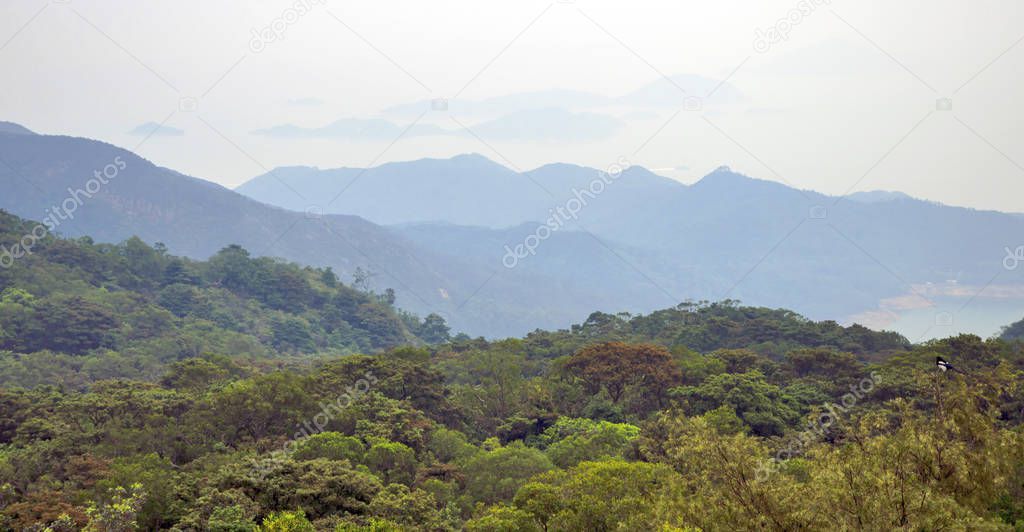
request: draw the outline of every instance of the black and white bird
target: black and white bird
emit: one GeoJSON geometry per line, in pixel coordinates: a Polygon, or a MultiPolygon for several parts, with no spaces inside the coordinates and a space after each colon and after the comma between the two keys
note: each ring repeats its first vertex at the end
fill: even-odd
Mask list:
{"type": "Polygon", "coordinates": [[[952,371],[961,373],[965,373],[942,358],[937,356],[936,359],[936,364],[939,370],[943,372],[952,371]]]}

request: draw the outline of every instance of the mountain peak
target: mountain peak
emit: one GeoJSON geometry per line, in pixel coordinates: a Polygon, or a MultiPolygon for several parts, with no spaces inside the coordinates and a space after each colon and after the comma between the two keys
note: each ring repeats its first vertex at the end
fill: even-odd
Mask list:
{"type": "Polygon", "coordinates": [[[555,162],[551,163],[547,163],[527,172],[528,173],[532,173],[536,172],[539,173],[563,171],[576,171],[582,169],[588,169],[585,167],[577,164],[560,162],[555,162]]]}
{"type": "Polygon", "coordinates": [[[378,166],[365,169],[370,170],[389,168],[403,169],[407,172],[409,168],[422,170],[427,169],[439,170],[437,169],[468,171],[481,172],[495,170],[505,172],[512,172],[509,168],[479,153],[472,152],[455,155],[447,158],[438,158],[430,157],[412,160],[387,162],[378,166]]]}
{"type": "Polygon", "coordinates": [[[454,155],[448,159],[422,159],[419,161],[409,161],[404,164],[418,164],[425,161],[436,161],[454,167],[482,172],[486,171],[513,172],[509,167],[482,154],[475,152],[454,155]]]}
{"type": "Polygon", "coordinates": [[[726,165],[722,165],[706,175],[699,181],[694,186],[707,186],[713,184],[736,184],[742,182],[755,181],[755,179],[745,175],[736,172],[726,165]]]}
{"type": "Polygon", "coordinates": [[[477,152],[472,152],[455,155],[449,159],[452,161],[457,162],[484,164],[498,164],[489,158],[477,152]]]}
{"type": "Polygon", "coordinates": [[[0,121],[0,133],[23,135],[35,135],[36,133],[21,125],[16,123],[4,121],[0,121]]]}
{"type": "Polygon", "coordinates": [[[894,191],[875,190],[873,191],[865,191],[852,193],[846,196],[849,199],[863,203],[880,203],[901,200],[912,200],[914,198],[902,192],[894,191]]]}

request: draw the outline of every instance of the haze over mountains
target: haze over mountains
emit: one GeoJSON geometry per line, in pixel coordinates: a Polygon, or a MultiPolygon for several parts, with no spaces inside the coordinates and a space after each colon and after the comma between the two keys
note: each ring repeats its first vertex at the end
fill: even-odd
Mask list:
{"type": "MultiPolygon", "coordinates": [[[[445,316],[455,329],[477,334],[509,335],[554,323],[565,324],[598,308],[624,308],[608,293],[572,283],[553,285],[524,268],[508,276],[489,278],[496,268],[484,268],[476,258],[436,253],[409,240],[396,230],[376,225],[356,216],[336,215],[319,216],[304,212],[294,212],[257,202],[217,185],[157,166],[126,150],[95,140],[60,136],[36,135],[15,125],[6,125],[0,135],[0,208],[32,220],[42,220],[71,196],[71,191],[83,188],[96,170],[101,170],[120,156],[125,168],[92,196],[85,199],[54,229],[65,236],[88,236],[100,241],[117,242],[135,235],[150,243],[162,242],[174,253],[202,259],[233,243],[241,245],[255,255],[275,256],[314,266],[331,266],[348,283],[357,267],[372,272],[371,286],[377,291],[395,288],[398,306],[423,315],[434,312],[445,316]],[[543,309],[537,303],[551,297],[572,304],[543,309]]],[[[635,300],[645,307],[667,302],[640,294],[635,300]]],[[[636,289],[640,281],[625,278],[616,285],[636,289]]],[[[621,277],[622,272],[613,269],[607,274],[621,277]]]]}
{"type": "MultiPolygon", "coordinates": [[[[599,257],[613,257],[668,298],[738,298],[758,304],[790,306],[819,319],[856,316],[877,326],[898,318],[900,311],[929,308],[941,323],[948,311],[939,300],[947,297],[954,309],[993,301],[1021,308],[1020,274],[1003,268],[1002,261],[1024,228],[1016,215],[941,205],[912,198],[900,192],[860,192],[841,199],[744,176],[722,167],[690,187],[638,167],[608,169],[616,175],[600,194],[575,194],[588,189],[602,171],[566,164],[551,164],[520,174],[476,154],[445,160],[425,160],[386,164],[372,169],[285,167],[255,178],[236,189],[252,198],[299,210],[300,196],[325,199],[324,212],[350,212],[384,225],[404,224],[397,230],[422,246],[443,253],[455,250],[494,265],[502,259],[508,240],[522,242],[554,209],[581,197],[586,201],[575,220],[567,219],[562,236],[576,236],[571,269],[557,254],[568,249],[564,241],[540,243],[536,254],[518,262],[548,278],[580,278],[599,257]]],[[[621,300],[630,302],[632,294],[623,294],[621,300]]],[[[928,335],[927,324],[916,333],[928,335]]]]}
{"type": "MultiPolygon", "coordinates": [[[[0,208],[37,221],[118,156],[126,163],[123,171],[75,210],[73,218],[59,224],[58,232],[116,242],[136,234],[148,242],[164,242],[173,253],[203,258],[234,242],[256,254],[275,256],[314,266],[332,266],[346,282],[357,267],[373,272],[373,289],[395,288],[399,306],[421,314],[436,312],[448,318],[455,330],[491,336],[518,335],[536,328],[556,328],[583,321],[590,312],[649,311],[687,300],[735,298],[750,304],[791,308],[815,319],[859,319],[877,327],[898,318],[900,312],[923,308],[936,315],[948,299],[957,308],[982,307],[991,302],[1017,307],[1017,316],[993,318],[989,335],[1024,312],[1023,269],[1004,269],[1005,249],[1019,246],[1024,222],[1019,216],[940,205],[893,193],[862,193],[839,199],[737,174],[724,166],[690,187],[619,160],[604,171],[567,164],[550,164],[521,174],[479,155],[385,164],[373,169],[285,167],[257,177],[234,191],[154,165],[123,149],[87,139],[34,134],[12,123],[0,126],[0,208]],[[537,229],[559,211],[575,211],[575,218],[559,216],[552,232],[537,229]],[[535,249],[509,259],[509,252],[524,244],[535,249]]],[[[903,332],[914,341],[929,331],[908,326],[903,332]]]]}

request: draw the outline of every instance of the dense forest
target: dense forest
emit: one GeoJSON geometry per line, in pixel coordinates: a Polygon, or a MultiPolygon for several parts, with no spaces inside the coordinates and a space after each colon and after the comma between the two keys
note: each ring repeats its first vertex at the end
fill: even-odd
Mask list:
{"type": "MultiPolygon", "coordinates": [[[[10,260],[12,267],[0,268],[0,350],[32,356],[4,356],[0,362],[0,386],[15,384],[27,387],[48,384],[81,391],[92,381],[116,378],[154,380],[164,372],[167,363],[199,356],[228,355],[235,362],[269,369],[308,360],[309,355],[327,356],[373,352],[402,345],[447,341],[449,333],[444,320],[435,314],[422,319],[392,307],[395,295],[389,290],[377,295],[359,287],[369,273],[357,270],[353,285],[345,286],[331,269],[305,268],[268,258],[253,258],[240,246],[227,247],[203,263],[169,255],[161,244],[151,247],[135,237],[118,245],[95,244],[88,238],[75,240],[56,238],[48,234],[34,243],[31,253],[10,260]]],[[[0,243],[4,250],[21,250],[23,236],[40,226],[0,211],[0,243]]]]}
{"type": "MultiPolygon", "coordinates": [[[[359,273],[346,284],[334,272],[255,257],[235,245],[204,261],[183,260],[135,238],[115,245],[45,236],[26,254],[0,270],[0,530],[360,531],[783,530],[1024,530],[1024,320],[991,339],[965,335],[913,345],[897,334],[806,319],[790,311],[742,306],[738,301],[690,302],[646,315],[596,313],[568,330],[534,332],[521,339],[488,340],[452,334],[440,316],[418,317],[394,308],[393,293],[371,293],[359,273]],[[940,372],[935,357],[949,361],[954,369],[940,372]]],[[[10,250],[34,224],[0,212],[0,245],[10,250]]]]}

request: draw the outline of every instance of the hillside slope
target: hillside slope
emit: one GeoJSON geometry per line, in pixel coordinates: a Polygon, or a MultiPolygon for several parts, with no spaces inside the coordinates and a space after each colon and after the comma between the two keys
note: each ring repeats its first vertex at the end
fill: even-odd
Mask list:
{"type": "Polygon", "coordinates": [[[58,384],[75,388],[103,378],[154,378],[166,364],[195,356],[224,356],[260,365],[281,365],[295,362],[300,355],[369,353],[407,344],[446,341],[449,335],[443,321],[434,316],[424,321],[392,307],[390,298],[359,291],[340,282],[332,270],[310,268],[266,258],[251,258],[245,249],[233,245],[217,252],[209,261],[199,262],[170,255],[163,246],[151,247],[135,237],[118,244],[94,244],[91,238],[63,239],[39,230],[39,224],[0,211],[0,251],[4,256],[0,270],[0,354],[0,387],[58,384]],[[42,238],[24,238],[30,233],[42,238]]]}

